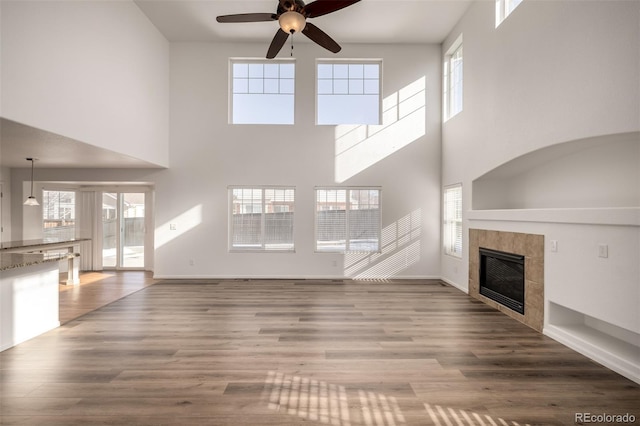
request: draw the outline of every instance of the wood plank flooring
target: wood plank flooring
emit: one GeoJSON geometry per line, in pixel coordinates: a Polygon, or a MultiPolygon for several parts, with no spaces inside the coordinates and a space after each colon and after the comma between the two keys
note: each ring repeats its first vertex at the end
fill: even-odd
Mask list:
{"type": "MultiPolygon", "coordinates": [[[[63,284],[59,284],[59,317],[62,325],[69,321],[135,292],[155,283],[151,272],[135,271],[105,271],[103,272],[84,272],[80,274],[80,284],[72,286],[63,284]]],[[[66,274],[61,274],[61,281],[66,278],[66,274]]]]}
{"type": "Polygon", "coordinates": [[[640,420],[640,386],[439,281],[352,282],[348,281],[241,280],[235,281],[161,281],[69,322],[55,330],[0,353],[0,425],[336,425],[340,426],[379,425],[574,425],[575,413],[608,414],[631,414],[640,420]]]}

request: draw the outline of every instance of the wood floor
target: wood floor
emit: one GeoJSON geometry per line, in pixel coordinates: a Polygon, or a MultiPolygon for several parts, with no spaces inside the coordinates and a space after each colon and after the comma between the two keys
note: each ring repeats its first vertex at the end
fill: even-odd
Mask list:
{"type": "Polygon", "coordinates": [[[451,287],[436,281],[364,282],[267,280],[263,281],[159,282],[67,323],[53,331],[0,353],[1,390],[0,401],[0,424],[7,425],[329,425],[347,426],[372,425],[572,425],[577,413],[619,415],[630,413],[640,422],[640,386],[620,376],[451,287]]]}
{"type": "Polygon", "coordinates": [[[59,288],[59,318],[62,325],[85,314],[86,314],[155,283],[151,272],[133,271],[106,271],[102,272],[84,272],[80,274],[80,285],[66,285],[62,283],[67,274],[61,274],[61,284],[59,288]]]}

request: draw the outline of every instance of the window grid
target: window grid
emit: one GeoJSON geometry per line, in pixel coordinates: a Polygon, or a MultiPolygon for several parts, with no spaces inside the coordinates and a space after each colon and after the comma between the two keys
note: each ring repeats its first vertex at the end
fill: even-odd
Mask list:
{"type": "Polygon", "coordinates": [[[295,61],[279,61],[275,63],[271,61],[245,60],[231,60],[231,97],[230,122],[234,124],[294,124],[295,102],[295,61]]]}
{"type": "Polygon", "coordinates": [[[378,60],[367,60],[356,62],[339,62],[319,61],[317,65],[316,88],[317,92],[316,105],[316,124],[321,125],[331,125],[350,124],[354,125],[371,124],[375,125],[381,123],[381,81],[382,62],[378,60]]]}
{"type": "Polygon", "coordinates": [[[444,217],[443,230],[443,244],[445,254],[454,256],[460,258],[462,257],[462,186],[459,184],[445,188],[443,204],[444,208],[443,217],[444,217]]]}
{"type": "Polygon", "coordinates": [[[231,251],[294,251],[294,240],[293,236],[294,220],[295,189],[283,187],[231,187],[229,191],[231,209],[229,230],[230,234],[229,243],[231,251]]]}
{"type": "Polygon", "coordinates": [[[318,94],[323,95],[346,94],[356,95],[357,94],[363,95],[364,94],[375,95],[380,93],[379,86],[379,64],[360,63],[356,64],[319,64],[318,83],[318,94]]]}
{"type": "Polygon", "coordinates": [[[380,190],[373,188],[316,188],[316,252],[380,252],[381,227],[380,202],[380,190]]]}
{"type": "Polygon", "coordinates": [[[284,94],[289,95],[294,93],[294,73],[291,71],[284,71],[282,67],[292,67],[294,64],[275,64],[253,63],[233,63],[233,94],[243,93],[258,94],[284,94]]]}

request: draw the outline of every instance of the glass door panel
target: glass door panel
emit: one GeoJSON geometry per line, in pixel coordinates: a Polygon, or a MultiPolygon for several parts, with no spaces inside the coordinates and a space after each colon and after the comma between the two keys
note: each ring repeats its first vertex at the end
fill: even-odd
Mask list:
{"type": "Polygon", "coordinates": [[[124,268],[144,268],[144,262],[145,224],[145,193],[121,193],[121,218],[122,216],[121,231],[120,266],[124,268]]]}
{"type": "Polygon", "coordinates": [[[119,235],[118,216],[118,193],[102,193],[102,264],[104,268],[113,268],[117,267],[117,251],[119,235]]]}
{"type": "Polygon", "coordinates": [[[145,222],[145,193],[133,193],[105,192],[102,196],[102,267],[108,269],[122,269],[127,268],[140,269],[144,268],[145,222]]]}

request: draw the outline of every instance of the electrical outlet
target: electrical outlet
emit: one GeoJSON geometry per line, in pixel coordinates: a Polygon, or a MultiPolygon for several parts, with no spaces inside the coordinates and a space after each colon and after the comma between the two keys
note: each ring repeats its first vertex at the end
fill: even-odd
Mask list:
{"type": "Polygon", "coordinates": [[[599,244],[598,247],[598,257],[603,258],[608,258],[608,245],[606,244],[599,244]]]}
{"type": "Polygon", "coordinates": [[[177,227],[175,223],[172,223],[169,225],[170,229],[170,230],[174,231],[178,228],[177,227]]]}
{"type": "Polygon", "coordinates": [[[196,265],[195,264],[195,260],[194,259],[190,259],[189,261],[189,265],[192,266],[196,265]]]}

